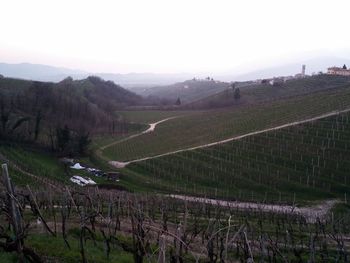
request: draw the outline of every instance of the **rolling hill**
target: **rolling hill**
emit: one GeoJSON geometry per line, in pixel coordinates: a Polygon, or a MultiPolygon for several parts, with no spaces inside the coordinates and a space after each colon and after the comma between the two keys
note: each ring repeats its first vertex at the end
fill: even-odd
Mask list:
{"type": "Polygon", "coordinates": [[[103,154],[111,160],[120,161],[127,161],[166,153],[210,143],[246,133],[312,117],[333,111],[350,107],[350,84],[312,93],[306,95],[294,96],[282,99],[268,101],[263,103],[242,105],[238,107],[229,107],[221,109],[197,111],[161,123],[153,133],[148,133],[112,146],[104,149],[103,154]]]}
{"type": "Polygon", "coordinates": [[[80,70],[76,70],[60,67],[39,64],[23,63],[18,64],[0,63],[0,74],[6,77],[11,78],[15,78],[31,80],[43,81],[58,82],[69,76],[84,76],[84,75],[88,76],[88,72],[80,70]]]}
{"type": "MultiPolygon", "coordinates": [[[[6,231],[1,227],[0,262],[15,262],[24,257],[30,262],[113,262],[214,262],[218,259],[224,262],[248,262],[254,256],[254,261],[299,262],[309,259],[314,262],[342,262],[347,256],[350,217],[348,204],[350,156],[350,85],[346,79],[321,76],[287,83],[281,86],[257,85],[241,86],[240,104],[213,110],[130,111],[128,106],[139,106],[149,102],[111,82],[93,76],[82,80],[66,79],[58,83],[39,82],[5,78],[0,79],[0,156],[4,185],[0,184],[0,203],[5,212],[0,214],[1,226],[10,225],[6,231]],[[33,147],[36,132],[40,130],[38,141],[50,144],[50,139],[58,142],[58,137],[67,137],[66,129],[61,125],[67,125],[77,133],[86,129],[99,137],[88,156],[74,155],[74,163],[79,162],[90,169],[74,170],[41,147],[33,147]],[[119,170],[109,166],[107,160],[133,160],[149,156],[148,160],[138,160],[119,170]],[[76,174],[94,179],[96,185],[76,185],[69,180],[76,174]],[[17,239],[24,245],[22,251],[13,246],[17,239]],[[18,226],[24,227],[23,235],[15,231],[18,226]],[[93,172],[96,167],[101,170],[98,175],[93,172]],[[117,129],[116,137],[109,136],[117,129]],[[110,179],[111,174],[119,179],[110,179]]],[[[225,94],[232,99],[231,93],[226,90],[216,95],[221,103],[225,94]]],[[[80,143],[81,136],[77,141],[69,141],[69,148],[80,143]]],[[[212,101],[215,94],[201,100],[212,101]]]]}
{"type": "Polygon", "coordinates": [[[226,107],[238,105],[250,105],[283,99],[296,96],[303,96],[305,95],[349,85],[350,83],[350,77],[334,76],[323,74],[299,79],[291,79],[271,86],[269,83],[241,82],[236,82],[236,88],[240,88],[240,99],[238,100],[234,98],[234,92],[232,88],[230,88],[220,92],[198,100],[197,100],[181,106],[185,109],[202,109],[226,107]]]}
{"type": "Polygon", "coordinates": [[[48,146],[53,144],[53,138],[57,136],[58,129],[66,128],[79,134],[114,133],[123,132],[128,129],[128,125],[124,122],[120,122],[114,114],[114,112],[130,105],[138,105],[144,103],[144,99],[137,95],[117,85],[110,81],[105,81],[97,77],[88,77],[87,79],[74,81],[70,77],[58,83],[30,81],[7,78],[0,78],[0,103],[1,125],[0,135],[2,139],[8,140],[11,139],[18,141],[33,141],[48,146]]]}
{"type": "Polygon", "coordinates": [[[191,74],[179,73],[170,74],[142,73],[128,73],[124,74],[99,72],[89,72],[82,70],[78,70],[60,67],[39,64],[25,63],[16,64],[0,63],[0,74],[6,77],[40,81],[59,82],[68,77],[71,77],[76,80],[79,79],[84,79],[91,75],[98,76],[106,80],[112,81],[120,85],[131,87],[161,85],[168,85],[176,82],[183,81],[191,77],[191,74]]]}
{"type": "Polygon", "coordinates": [[[190,80],[187,80],[183,82],[179,82],[174,84],[165,86],[148,87],[130,88],[135,92],[145,97],[158,97],[167,99],[171,100],[175,102],[179,97],[183,105],[184,104],[189,103],[196,100],[207,97],[220,92],[229,88],[230,84],[226,82],[217,81],[204,79],[205,80],[200,80],[194,79],[190,80]]]}

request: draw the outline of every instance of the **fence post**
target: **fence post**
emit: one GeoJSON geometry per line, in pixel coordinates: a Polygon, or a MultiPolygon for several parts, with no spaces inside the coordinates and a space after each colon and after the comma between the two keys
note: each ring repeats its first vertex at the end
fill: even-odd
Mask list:
{"type": "Polygon", "coordinates": [[[11,218],[9,219],[12,221],[12,225],[14,229],[16,239],[15,242],[17,247],[17,251],[19,256],[20,262],[24,262],[23,251],[23,232],[21,216],[18,206],[18,205],[15,199],[15,195],[13,186],[11,180],[9,176],[7,164],[2,164],[2,171],[4,180],[4,184],[6,188],[9,205],[11,218]]]}

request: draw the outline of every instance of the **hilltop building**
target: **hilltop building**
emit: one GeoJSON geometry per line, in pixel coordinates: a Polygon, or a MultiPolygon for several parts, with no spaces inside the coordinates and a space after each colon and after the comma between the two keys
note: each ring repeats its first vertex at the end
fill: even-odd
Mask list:
{"type": "Polygon", "coordinates": [[[295,77],[296,78],[305,78],[306,76],[305,72],[306,70],[306,65],[302,65],[302,68],[301,73],[296,74],[295,77]]]}
{"type": "Polygon", "coordinates": [[[285,83],[290,80],[303,78],[307,78],[309,76],[307,75],[306,74],[306,65],[302,65],[301,72],[292,76],[293,75],[287,76],[282,76],[270,78],[262,79],[258,79],[254,81],[255,83],[264,84],[268,84],[272,86],[284,85],[282,84],[285,83]]]}
{"type": "Polygon", "coordinates": [[[336,66],[328,68],[327,73],[327,74],[332,75],[333,75],[350,76],[350,71],[345,65],[342,67],[334,67],[336,66]]]}

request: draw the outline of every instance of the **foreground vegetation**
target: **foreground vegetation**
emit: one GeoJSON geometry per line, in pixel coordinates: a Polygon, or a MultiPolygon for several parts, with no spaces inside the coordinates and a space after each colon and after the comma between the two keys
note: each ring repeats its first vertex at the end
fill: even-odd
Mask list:
{"type": "Polygon", "coordinates": [[[57,191],[29,188],[15,190],[8,185],[7,168],[3,166],[3,177],[6,187],[1,187],[0,204],[3,211],[0,215],[0,258],[5,262],[133,262],[137,263],[146,262],[207,262],[211,263],[222,262],[347,262],[349,245],[346,240],[350,232],[350,215],[348,206],[340,206],[330,214],[310,223],[303,217],[297,214],[270,212],[253,209],[241,209],[188,202],[156,195],[132,194],[124,192],[106,192],[93,188],[75,190],[67,187],[57,191]]]}

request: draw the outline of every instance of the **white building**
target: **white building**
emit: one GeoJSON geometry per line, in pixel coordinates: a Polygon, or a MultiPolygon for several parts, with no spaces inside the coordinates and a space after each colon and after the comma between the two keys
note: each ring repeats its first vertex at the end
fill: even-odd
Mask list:
{"type": "Polygon", "coordinates": [[[348,69],[343,68],[339,67],[330,67],[329,69],[328,67],[327,74],[332,75],[333,75],[350,76],[350,70],[348,69]]]}

